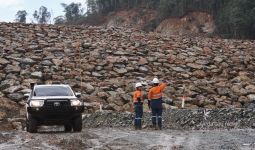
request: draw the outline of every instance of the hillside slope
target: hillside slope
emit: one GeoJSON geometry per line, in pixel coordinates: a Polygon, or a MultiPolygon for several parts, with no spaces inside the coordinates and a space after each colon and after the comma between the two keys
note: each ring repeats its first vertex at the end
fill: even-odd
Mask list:
{"type": "Polygon", "coordinates": [[[158,25],[154,24],[155,20],[157,20],[158,15],[156,10],[144,9],[130,9],[128,10],[121,10],[114,13],[106,17],[106,26],[119,27],[130,27],[144,30],[149,31],[155,31],[169,36],[174,35],[206,35],[211,34],[215,32],[215,22],[213,17],[211,14],[204,12],[190,12],[181,17],[169,17],[164,20],[160,23],[158,25]]]}
{"type": "Polygon", "coordinates": [[[160,29],[164,29],[161,31],[167,35],[180,34],[194,34],[203,33],[212,36],[211,31],[218,35],[225,38],[248,39],[255,39],[255,22],[254,18],[255,14],[255,4],[254,0],[113,0],[102,1],[94,0],[90,0],[87,6],[88,8],[88,16],[85,16],[83,23],[87,24],[94,23],[93,25],[100,22],[104,16],[117,16],[112,20],[117,20],[117,26],[121,25],[121,23],[125,25],[127,24],[136,26],[138,23],[146,31],[154,31],[160,25],[160,29]],[[123,11],[127,11],[125,17],[122,17],[123,11]],[[127,20],[131,16],[132,18],[128,24],[127,20]],[[149,15],[153,12],[152,16],[149,15]]]}
{"type": "Polygon", "coordinates": [[[202,34],[206,35],[207,34],[211,34],[215,32],[215,23],[212,15],[202,12],[191,12],[181,17],[174,17],[176,18],[170,17],[159,24],[159,25],[156,29],[156,31],[165,35],[187,35],[202,34]]]}
{"type": "MultiPolygon", "coordinates": [[[[100,102],[105,110],[130,111],[131,107],[132,93],[134,89],[134,84],[139,81],[143,81],[149,83],[155,76],[173,83],[173,87],[170,87],[165,90],[165,96],[174,99],[176,106],[180,106],[182,96],[186,96],[186,107],[192,108],[201,107],[207,108],[236,107],[241,107],[255,99],[255,81],[254,76],[255,62],[254,41],[234,40],[229,40],[213,38],[207,38],[178,36],[166,37],[156,33],[152,33],[148,34],[136,29],[128,29],[113,27],[108,28],[100,27],[75,26],[36,25],[30,24],[16,24],[0,23],[0,47],[1,51],[0,56],[0,97],[8,98],[18,103],[23,104],[23,93],[28,92],[30,82],[41,82],[58,81],[69,84],[77,91],[81,91],[86,102],[91,112],[97,109],[100,102]],[[79,49],[75,48],[77,40],[82,43],[79,49]],[[185,87],[184,91],[179,87],[185,87]]],[[[146,92],[150,86],[148,85],[143,88],[146,92]]]]}

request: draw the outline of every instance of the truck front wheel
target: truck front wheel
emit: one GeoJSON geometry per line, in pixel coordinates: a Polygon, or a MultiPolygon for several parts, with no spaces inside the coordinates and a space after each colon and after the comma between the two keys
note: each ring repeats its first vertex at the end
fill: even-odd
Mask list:
{"type": "Polygon", "coordinates": [[[72,125],[70,123],[66,123],[64,126],[64,127],[65,132],[71,132],[72,130],[72,125]]]}
{"type": "Polygon", "coordinates": [[[28,117],[26,125],[27,131],[31,133],[36,133],[37,131],[37,122],[35,118],[34,118],[30,115],[28,115],[28,117]]]}
{"type": "Polygon", "coordinates": [[[81,132],[82,130],[82,116],[81,115],[73,119],[73,128],[74,132],[81,132]]]}

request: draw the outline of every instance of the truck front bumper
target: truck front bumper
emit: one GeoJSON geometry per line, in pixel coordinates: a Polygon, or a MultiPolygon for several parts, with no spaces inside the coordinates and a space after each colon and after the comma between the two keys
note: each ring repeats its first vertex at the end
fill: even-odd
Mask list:
{"type": "Polygon", "coordinates": [[[65,107],[58,108],[50,107],[51,108],[45,107],[40,107],[36,108],[32,107],[28,107],[27,110],[28,114],[30,115],[37,120],[39,124],[44,125],[60,125],[69,122],[74,118],[80,116],[84,111],[84,106],[77,106],[71,107],[72,106],[63,108],[65,107]]]}

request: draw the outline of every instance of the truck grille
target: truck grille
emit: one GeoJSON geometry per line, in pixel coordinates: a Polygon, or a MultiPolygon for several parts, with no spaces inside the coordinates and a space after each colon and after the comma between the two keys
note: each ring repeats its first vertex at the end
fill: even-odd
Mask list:
{"type": "Polygon", "coordinates": [[[46,100],[44,103],[43,109],[45,109],[43,110],[49,113],[58,113],[70,111],[71,107],[71,105],[70,100],[46,100]]]}
{"type": "Polygon", "coordinates": [[[47,107],[68,107],[69,106],[70,107],[71,106],[70,101],[71,100],[47,100],[44,102],[44,106],[47,107]]]}

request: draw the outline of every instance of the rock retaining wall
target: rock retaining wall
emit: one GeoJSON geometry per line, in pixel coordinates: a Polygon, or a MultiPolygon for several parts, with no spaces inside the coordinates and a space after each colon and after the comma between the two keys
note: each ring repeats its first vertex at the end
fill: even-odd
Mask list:
{"type": "MultiPolygon", "coordinates": [[[[131,104],[132,94],[135,82],[141,81],[149,83],[155,76],[173,83],[173,87],[170,87],[165,90],[165,97],[172,98],[175,102],[176,107],[181,105],[180,99],[184,94],[187,98],[185,107],[194,108],[200,107],[209,108],[236,107],[241,107],[255,99],[255,81],[254,77],[255,61],[254,41],[214,39],[198,37],[185,37],[181,36],[167,37],[162,36],[156,33],[145,33],[141,31],[133,29],[77,26],[38,25],[32,24],[0,23],[0,97],[6,97],[20,104],[23,100],[23,94],[29,91],[29,83],[34,82],[39,82],[58,81],[69,84],[77,91],[81,91],[84,99],[91,111],[98,109],[98,104],[101,103],[104,110],[110,110],[121,111],[130,110],[131,104]],[[81,42],[80,48],[76,48],[77,41],[81,42]]],[[[146,85],[143,90],[147,91],[150,86],[146,85]]]]}

